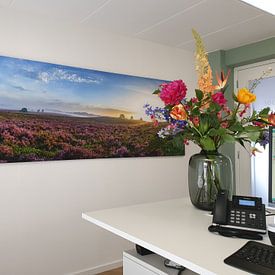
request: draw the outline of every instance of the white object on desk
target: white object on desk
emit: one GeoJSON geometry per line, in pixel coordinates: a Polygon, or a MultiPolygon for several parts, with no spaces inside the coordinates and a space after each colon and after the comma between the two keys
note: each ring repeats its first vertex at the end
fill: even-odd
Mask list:
{"type": "MultiPolygon", "coordinates": [[[[212,219],[208,212],[196,209],[191,203],[189,198],[185,198],[130,206],[118,208],[96,211],[82,214],[83,218],[117,235],[142,246],[189,269],[197,273],[206,275],[219,274],[225,275],[230,274],[248,274],[248,273],[224,264],[223,260],[243,246],[248,241],[244,239],[228,238],[208,232],[208,227],[211,223],[212,219]]],[[[268,237],[264,236],[264,242],[270,244],[268,237]]]]}

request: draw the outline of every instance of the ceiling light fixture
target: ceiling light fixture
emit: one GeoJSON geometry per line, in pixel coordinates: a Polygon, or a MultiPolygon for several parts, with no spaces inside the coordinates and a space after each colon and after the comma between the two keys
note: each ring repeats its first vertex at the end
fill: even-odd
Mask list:
{"type": "Polygon", "coordinates": [[[273,15],[275,15],[275,1],[273,0],[240,0],[247,3],[255,7],[265,11],[273,15]]]}

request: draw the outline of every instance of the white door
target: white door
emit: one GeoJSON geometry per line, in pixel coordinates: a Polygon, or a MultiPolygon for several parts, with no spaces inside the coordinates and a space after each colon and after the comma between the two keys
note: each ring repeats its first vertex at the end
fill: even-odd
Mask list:
{"type": "MultiPolygon", "coordinates": [[[[263,147],[259,148],[263,153],[256,153],[256,156],[251,156],[251,153],[243,148],[237,143],[235,147],[235,152],[236,190],[236,195],[250,195],[262,197],[264,202],[268,202],[268,145],[264,151],[263,147]]],[[[235,92],[239,88],[246,87],[250,88],[252,81],[259,78],[264,74],[262,73],[270,68],[272,68],[272,72],[268,76],[264,77],[254,91],[257,97],[256,101],[252,106],[253,109],[260,110],[265,107],[269,106],[274,113],[275,109],[275,59],[267,61],[253,64],[246,66],[235,68],[234,72],[235,82],[234,80],[235,92]]]]}

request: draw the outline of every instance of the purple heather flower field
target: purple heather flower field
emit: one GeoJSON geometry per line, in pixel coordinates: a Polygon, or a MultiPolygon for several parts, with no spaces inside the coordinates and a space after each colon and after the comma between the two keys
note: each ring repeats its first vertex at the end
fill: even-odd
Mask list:
{"type": "Polygon", "coordinates": [[[156,156],[169,155],[159,147],[157,133],[161,127],[153,127],[151,122],[147,122],[140,120],[135,120],[106,117],[85,118],[69,117],[56,115],[2,111],[0,114],[0,162],[7,162],[33,161],[54,160],[77,159],[108,158],[135,157],[156,156]]]}

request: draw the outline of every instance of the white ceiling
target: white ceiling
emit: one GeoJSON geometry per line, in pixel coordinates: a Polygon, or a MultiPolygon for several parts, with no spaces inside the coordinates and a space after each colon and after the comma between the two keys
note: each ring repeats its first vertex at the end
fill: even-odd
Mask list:
{"type": "Polygon", "coordinates": [[[263,11],[257,9],[238,0],[0,0],[0,8],[23,13],[34,14],[47,18],[51,18],[71,24],[81,25],[90,28],[94,28],[166,45],[180,48],[188,50],[194,50],[191,28],[195,28],[203,37],[208,51],[213,51],[219,49],[227,49],[236,47],[258,41],[275,36],[275,17],[263,11]]]}

